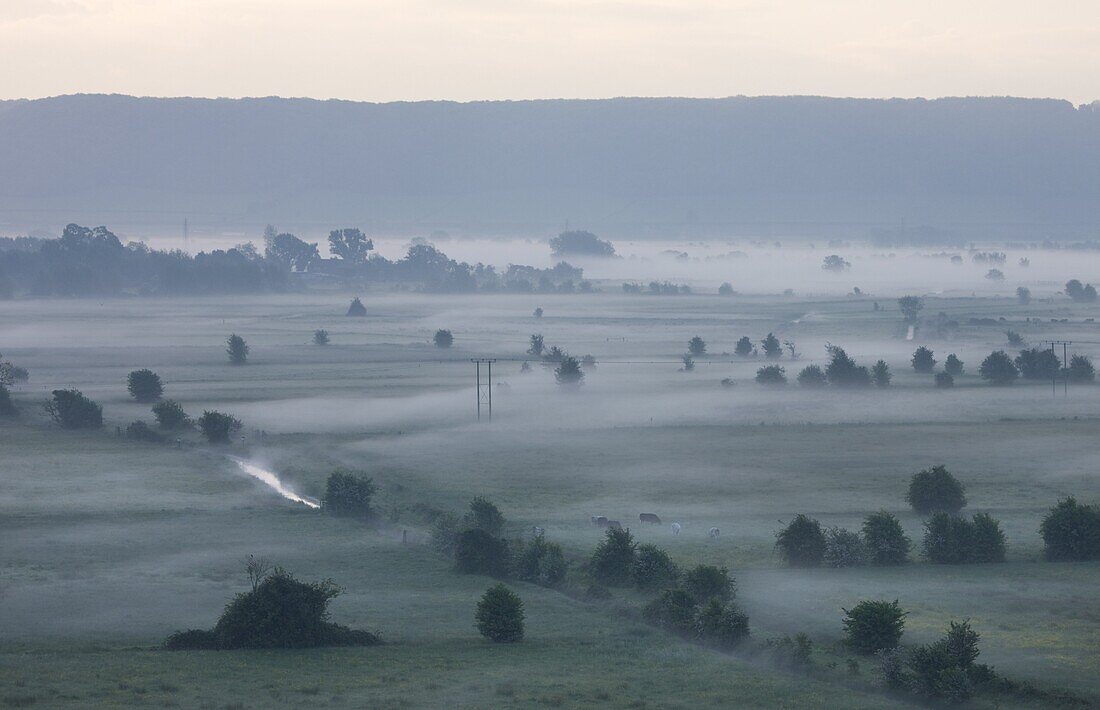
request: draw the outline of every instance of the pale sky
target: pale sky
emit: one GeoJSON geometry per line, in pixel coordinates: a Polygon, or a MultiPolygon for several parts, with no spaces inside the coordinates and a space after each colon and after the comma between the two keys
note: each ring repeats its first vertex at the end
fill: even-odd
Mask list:
{"type": "Polygon", "coordinates": [[[642,96],[814,95],[880,97],[1004,95],[1065,98],[1078,104],[1100,99],[1100,0],[358,0],[0,0],[0,98],[38,97],[72,93],[119,93],[160,96],[299,96],[377,101],[440,99],[454,100],[642,96]]]}

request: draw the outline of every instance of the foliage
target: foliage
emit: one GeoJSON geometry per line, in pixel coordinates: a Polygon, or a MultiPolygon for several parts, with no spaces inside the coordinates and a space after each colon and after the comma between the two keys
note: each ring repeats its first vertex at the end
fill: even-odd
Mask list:
{"type": "Polygon", "coordinates": [[[919,373],[932,373],[936,362],[933,356],[933,351],[925,346],[920,346],[914,353],[911,361],[913,369],[919,373]]]}
{"type": "Polygon", "coordinates": [[[844,349],[837,346],[828,345],[827,350],[831,358],[829,363],[825,369],[825,374],[830,384],[844,388],[852,388],[867,387],[872,383],[870,373],[866,367],[856,365],[853,359],[848,356],[844,349]]]}
{"type": "Polygon", "coordinates": [[[1095,370],[1090,358],[1083,355],[1073,355],[1070,361],[1067,374],[1068,378],[1071,382],[1084,383],[1092,383],[1095,379],[1095,370]]]}
{"type": "Polygon", "coordinates": [[[274,228],[269,226],[269,230],[265,230],[265,258],[273,262],[280,263],[285,267],[297,271],[305,271],[313,261],[319,257],[318,247],[316,243],[308,243],[290,233],[280,233],[276,234],[274,228]]]}
{"type": "Polygon", "coordinates": [[[533,315],[536,319],[540,319],[544,316],[544,311],[542,307],[538,307],[533,311],[533,315]]]}
{"type": "Polygon", "coordinates": [[[318,329],[314,331],[313,338],[313,342],[315,345],[324,346],[330,344],[330,337],[328,331],[323,329],[318,329]]]}
{"type": "Polygon", "coordinates": [[[893,566],[907,563],[911,542],[905,534],[897,517],[885,511],[880,511],[867,516],[862,524],[861,534],[867,554],[867,559],[870,564],[878,566],[893,566]]]}
{"type": "Polygon", "coordinates": [[[1006,538],[999,522],[987,513],[978,513],[973,516],[972,521],[973,529],[971,557],[971,561],[977,563],[996,563],[1005,561],[1006,545],[1006,538]]]}
{"type": "Polygon", "coordinates": [[[724,296],[732,296],[737,294],[729,282],[723,282],[720,286],[718,290],[718,294],[724,296]]]}
{"type": "Polygon", "coordinates": [[[681,359],[683,364],[681,369],[685,372],[690,372],[694,371],[695,367],[695,363],[693,359],[690,355],[684,355],[681,359]]]}
{"type": "Polygon", "coordinates": [[[705,643],[723,650],[733,649],[749,636],[749,620],[747,615],[738,608],[736,604],[713,597],[704,603],[695,620],[695,631],[698,638],[705,643]]]}
{"type": "Polygon", "coordinates": [[[923,514],[940,511],[956,513],[966,506],[965,487],[942,465],[936,465],[929,469],[922,470],[912,476],[906,496],[906,500],[916,512],[923,514]]]}
{"type": "Polygon", "coordinates": [[[1068,497],[1059,501],[1044,517],[1040,526],[1040,532],[1043,538],[1047,558],[1053,560],[1091,560],[1100,558],[1100,510],[1096,506],[1078,503],[1074,497],[1068,497]]]}
{"type": "Polygon", "coordinates": [[[871,373],[872,381],[875,386],[879,388],[884,388],[889,387],[892,377],[886,362],[880,359],[875,364],[872,368],[871,373]]]}
{"type": "Polygon", "coordinates": [[[817,365],[809,365],[799,372],[797,379],[798,385],[811,389],[819,389],[825,387],[827,384],[826,376],[823,370],[817,365]]]}
{"type": "Polygon", "coordinates": [[[924,556],[933,563],[954,564],[1004,562],[1006,541],[998,521],[987,514],[976,514],[971,521],[943,512],[932,514],[925,524],[925,533],[922,547],[924,556]]]}
{"type": "Polygon", "coordinates": [[[903,315],[905,322],[910,323],[916,323],[919,313],[924,308],[924,303],[922,298],[915,296],[909,295],[898,299],[898,303],[899,309],[903,315]]]}
{"type": "Polygon", "coordinates": [[[234,333],[227,340],[227,347],[226,351],[228,355],[230,363],[234,365],[242,365],[246,363],[250,348],[242,337],[234,333]]]}
{"type": "Polygon", "coordinates": [[[345,316],[354,317],[365,317],[367,313],[366,309],[359,297],[354,297],[350,303],[345,316]]]}
{"type": "Polygon", "coordinates": [[[371,501],[377,489],[372,479],[349,470],[339,469],[330,474],[326,482],[325,491],[322,501],[324,510],[332,515],[369,520],[372,516],[371,501]]]}
{"type": "Polygon", "coordinates": [[[460,518],[452,513],[442,512],[432,522],[430,537],[432,547],[441,553],[449,557],[453,557],[458,534],[462,529],[462,522],[460,518]]]}
{"type": "Polygon", "coordinates": [[[140,420],[136,420],[127,426],[126,433],[127,437],[131,439],[153,443],[159,443],[163,441],[164,437],[145,422],[140,420]]]}
{"type": "Polygon", "coordinates": [[[1015,381],[1019,373],[1011,358],[1003,351],[995,351],[984,359],[979,369],[980,376],[994,385],[1008,385],[1015,381]]]}
{"type": "Polygon", "coordinates": [[[455,538],[454,552],[455,568],[458,572],[468,574],[481,574],[496,577],[506,577],[510,560],[506,541],[478,528],[473,528],[460,531],[455,538]]]}
{"type": "Polygon", "coordinates": [[[9,389],[0,383],[0,416],[13,416],[18,413],[11,399],[9,389]]]}
{"type": "Polygon", "coordinates": [[[931,644],[914,647],[905,654],[895,651],[882,654],[884,674],[890,686],[908,691],[919,697],[938,703],[958,704],[967,702],[973,695],[976,689],[994,678],[993,671],[986,666],[974,663],[980,652],[977,645],[980,636],[972,630],[968,621],[957,623],[951,620],[949,629],[945,636],[931,644]]]}
{"type": "Polygon", "coordinates": [[[353,264],[361,264],[367,261],[370,251],[374,249],[373,241],[365,236],[357,227],[331,230],[328,239],[330,252],[340,259],[353,264]]]}
{"type": "Polygon", "coordinates": [[[747,357],[753,354],[754,347],[753,347],[751,339],[747,336],[742,336],[737,342],[735,346],[735,354],[741,357],[747,357]]]}
{"type": "Polygon", "coordinates": [[[522,641],[524,634],[524,606],[521,599],[502,582],[488,589],[483,595],[477,605],[475,615],[476,627],[481,635],[495,643],[512,643],[522,641]]]}
{"type": "Polygon", "coordinates": [[[563,232],[550,240],[550,246],[555,256],[565,256],[571,254],[606,257],[614,256],[615,252],[613,245],[607,241],[601,240],[595,235],[589,232],[577,230],[563,232]]]}
{"type": "Polygon", "coordinates": [[[463,519],[463,523],[466,528],[479,529],[484,531],[493,536],[499,536],[503,529],[505,518],[497,506],[485,497],[479,496],[472,499],[468,510],[463,519]]]}
{"type": "Polygon", "coordinates": [[[785,370],[782,366],[774,365],[769,365],[758,369],[755,378],[756,382],[763,385],[785,385],[787,381],[786,379],[785,370]]]}
{"type": "Polygon", "coordinates": [[[565,578],[567,567],[561,546],[555,543],[547,543],[542,535],[537,535],[528,543],[518,542],[514,560],[514,574],[518,579],[549,587],[558,586],[565,578]]]}
{"type": "Polygon", "coordinates": [[[907,613],[901,609],[897,600],[892,602],[884,601],[863,600],[850,610],[845,609],[844,625],[847,643],[858,653],[871,654],[884,649],[892,649],[897,647],[904,629],[904,620],[907,613]]]}
{"type": "Polygon", "coordinates": [[[703,357],[706,353],[706,343],[700,336],[693,336],[688,343],[688,351],[690,355],[697,357],[703,357]]]}
{"type": "Polygon", "coordinates": [[[567,355],[560,362],[558,366],[555,370],[555,379],[558,384],[564,387],[572,388],[576,388],[583,384],[584,374],[577,359],[567,355]]]}
{"type": "Polygon", "coordinates": [[[826,543],[824,533],[819,522],[803,514],[798,514],[784,529],[778,532],[776,545],[789,565],[793,567],[815,567],[820,566],[824,558],[826,543]]]}
{"type": "Polygon", "coordinates": [[[677,588],[663,590],[656,598],[644,606],[642,610],[643,619],[648,623],[672,632],[687,635],[691,634],[695,629],[696,613],[695,602],[691,595],[683,589],[677,588]]]}
{"type": "Polygon", "coordinates": [[[674,586],[679,578],[680,571],[666,551],[652,544],[642,544],[636,547],[634,560],[631,569],[631,575],[635,585],[640,589],[661,589],[674,586]]]}
{"type": "Polygon", "coordinates": [[[1092,284],[1083,285],[1078,279],[1073,279],[1065,284],[1065,292],[1074,302],[1094,302],[1097,298],[1097,291],[1092,284]]]}
{"type": "Polygon", "coordinates": [[[936,373],[934,378],[935,386],[941,389],[952,388],[954,385],[954,379],[952,375],[946,372],[936,373]]]}
{"type": "Polygon", "coordinates": [[[1018,301],[1021,305],[1028,305],[1031,300],[1031,292],[1029,288],[1021,286],[1016,288],[1016,294],[1018,301]]]}
{"type": "Polygon", "coordinates": [[[544,337],[540,334],[532,334],[530,337],[530,344],[527,353],[535,357],[541,357],[545,348],[544,341],[544,337]]]}
{"type": "Polygon", "coordinates": [[[435,332],[433,338],[433,342],[436,347],[445,349],[452,346],[454,338],[450,330],[440,329],[435,332]]]}
{"type": "Polygon", "coordinates": [[[1015,359],[1015,364],[1024,379],[1041,379],[1048,380],[1057,376],[1061,369],[1061,361],[1052,350],[1034,348],[1022,350],[1015,359]]]}
{"type": "Polygon", "coordinates": [[[210,444],[229,443],[231,435],[241,428],[241,422],[233,416],[219,412],[207,410],[197,421],[200,431],[210,444]]]}
{"type": "Polygon", "coordinates": [[[173,400],[163,400],[155,405],[152,409],[154,415],[160,428],[165,429],[177,429],[185,427],[190,424],[190,419],[179,403],[173,400]]]}
{"type": "Polygon", "coordinates": [[[136,401],[145,403],[158,401],[163,393],[162,383],[160,377],[148,368],[130,372],[128,376],[128,391],[136,401]]]}
{"type": "Polygon", "coordinates": [[[52,420],[63,428],[68,429],[99,428],[103,425],[102,407],[83,395],[79,390],[73,389],[66,390],[52,390],[52,397],[44,406],[45,410],[52,420]]]}
{"type": "Polygon", "coordinates": [[[851,268],[851,263],[838,255],[830,255],[823,258],[822,268],[823,270],[835,272],[842,272],[851,268]]]}
{"type": "Polygon", "coordinates": [[[862,538],[858,534],[839,527],[834,527],[825,530],[826,543],[824,555],[824,561],[831,567],[837,568],[861,566],[867,563],[867,551],[862,538]]]}
{"type": "Polygon", "coordinates": [[[956,376],[962,374],[964,369],[964,362],[959,359],[956,354],[953,353],[948,355],[944,363],[944,370],[948,375],[956,376]]]}
{"type": "Polygon", "coordinates": [[[630,582],[636,554],[636,545],[630,532],[624,529],[608,528],[603,539],[597,546],[590,560],[590,570],[595,579],[608,586],[625,586],[630,582]]]}
{"type": "Polygon", "coordinates": [[[727,569],[711,565],[700,564],[689,570],[683,575],[681,587],[690,594],[697,604],[703,604],[712,599],[717,599],[722,602],[726,602],[734,598],[736,591],[736,586],[727,569]]]}
{"type": "Polygon", "coordinates": [[[1025,343],[1023,336],[1017,332],[1009,330],[1010,331],[1005,331],[1006,338],[1009,345],[1015,347],[1021,346],[1025,343]]]}
{"type": "Polygon", "coordinates": [[[774,334],[769,332],[761,342],[761,348],[766,358],[774,359],[782,356],[782,346],[779,340],[774,334]]]}

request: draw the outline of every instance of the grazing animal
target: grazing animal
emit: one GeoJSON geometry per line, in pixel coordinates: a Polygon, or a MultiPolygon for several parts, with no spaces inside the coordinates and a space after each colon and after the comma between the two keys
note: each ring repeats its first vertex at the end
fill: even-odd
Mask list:
{"type": "Polygon", "coordinates": [[[593,524],[599,527],[603,528],[608,526],[608,518],[605,516],[593,516],[592,520],[593,524]]]}
{"type": "Polygon", "coordinates": [[[647,524],[661,524],[661,520],[656,514],[650,513],[640,513],[639,517],[640,523],[647,524]]]}
{"type": "Polygon", "coordinates": [[[673,522],[671,526],[671,530],[673,535],[678,535],[681,529],[681,525],[677,522],[673,522]]]}
{"type": "Polygon", "coordinates": [[[544,528],[537,526],[532,526],[532,534],[536,537],[542,537],[545,532],[544,528]]]}
{"type": "Polygon", "coordinates": [[[622,525],[620,521],[612,520],[607,520],[606,527],[613,529],[622,529],[622,525]]]}
{"type": "Polygon", "coordinates": [[[708,537],[711,539],[717,539],[720,534],[719,528],[715,527],[711,527],[708,532],[708,537]]]}

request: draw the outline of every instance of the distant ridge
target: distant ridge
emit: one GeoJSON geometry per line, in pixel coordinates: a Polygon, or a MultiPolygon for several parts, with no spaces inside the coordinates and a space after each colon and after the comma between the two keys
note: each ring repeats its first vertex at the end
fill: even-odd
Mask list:
{"type": "Polygon", "coordinates": [[[873,230],[928,226],[965,238],[1100,238],[1100,104],[1075,107],[1067,101],[1006,98],[899,99],[883,100],[804,97],[764,97],[389,103],[383,104],[284,98],[207,99],[77,95],[35,100],[0,101],[0,233],[70,221],[176,226],[186,215],[195,223],[252,226],[269,222],[305,230],[352,224],[384,233],[417,235],[440,229],[463,233],[545,235],[568,223],[613,236],[694,237],[751,234],[761,236],[864,235],[873,230]]]}

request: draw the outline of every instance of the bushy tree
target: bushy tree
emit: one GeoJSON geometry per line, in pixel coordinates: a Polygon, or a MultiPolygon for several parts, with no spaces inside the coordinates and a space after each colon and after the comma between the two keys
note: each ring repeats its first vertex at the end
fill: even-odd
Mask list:
{"type": "Polygon", "coordinates": [[[968,520],[962,517],[941,512],[934,514],[926,521],[922,552],[930,562],[942,564],[957,564],[999,562],[1004,562],[1006,542],[999,523],[987,514],[979,514],[968,520]]]}
{"type": "Polygon", "coordinates": [[[366,309],[359,297],[354,297],[349,306],[346,313],[346,316],[353,317],[365,317],[367,313],[366,309]]]}
{"type": "Polygon", "coordinates": [[[724,296],[732,296],[736,293],[732,286],[729,282],[723,282],[720,286],[718,290],[718,294],[724,296]]]}
{"type": "Polygon", "coordinates": [[[682,371],[686,372],[690,372],[694,371],[695,367],[695,363],[693,358],[689,355],[685,355],[681,357],[682,363],[682,371]]]}
{"type": "Polygon", "coordinates": [[[1096,506],[1078,503],[1074,497],[1068,497],[1058,502],[1044,517],[1040,526],[1040,532],[1043,538],[1047,558],[1053,560],[1091,560],[1100,558],[1100,510],[1096,506]]]}
{"type": "Polygon", "coordinates": [[[847,643],[858,653],[871,654],[878,651],[896,648],[900,641],[904,628],[904,620],[907,613],[901,609],[897,600],[892,602],[884,601],[863,600],[850,610],[845,609],[844,625],[847,643]]]}
{"type": "Polygon", "coordinates": [[[631,575],[636,586],[641,589],[660,589],[675,586],[680,574],[679,569],[666,551],[652,544],[642,544],[637,546],[631,570],[631,575]]]}
{"type": "Polygon", "coordinates": [[[953,353],[948,355],[944,363],[944,371],[950,375],[957,376],[963,373],[964,367],[964,362],[959,359],[956,354],[953,353]]]}
{"type": "Polygon", "coordinates": [[[678,588],[662,590],[659,596],[643,607],[642,612],[643,619],[650,624],[681,635],[690,635],[695,631],[696,613],[696,607],[693,598],[685,590],[678,588]]]}
{"type": "Polygon", "coordinates": [[[190,424],[190,419],[179,403],[173,400],[164,400],[154,405],[152,411],[160,428],[173,430],[183,428],[190,424]]]}
{"type": "Polygon", "coordinates": [[[684,573],[681,585],[683,589],[689,593],[697,604],[702,604],[712,599],[717,599],[723,602],[729,601],[736,595],[736,582],[730,577],[727,569],[711,565],[704,565],[700,564],[684,573]]]}
{"type": "Polygon", "coordinates": [[[349,470],[339,469],[330,474],[326,482],[323,504],[325,512],[338,516],[369,520],[372,516],[371,501],[377,489],[371,478],[349,470]]]}
{"type": "Polygon", "coordinates": [[[951,620],[949,630],[945,637],[931,644],[918,646],[912,649],[906,658],[908,687],[915,695],[937,702],[955,704],[965,703],[973,696],[976,681],[985,681],[992,673],[987,667],[975,665],[974,661],[980,653],[977,646],[978,634],[971,629],[968,620],[958,624],[951,620]]]}
{"type": "Polygon", "coordinates": [[[1022,350],[1015,359],[1015,365],[1024,379],[1040,379],[1047,380],[1056,377],[1061,369],[1061,361],[1052,350],[1034,348],[1022,350]]]}
{"type": "Polygon", "coordinates": [[[910,540],[905,534],[897,517],[884,510],[866,516],[861,529],[861,534],[867,554],[867,559],[870,564],[878,566],[893,566],[907,563],[911,544],[910,540]]]}
{"type": "Polygon", "coordinates": [[[919,297],[909,295],[898,299],[898,305],[904,319],[908,323],[915,323],[921,310],[923,309],[924,305],[923,299],[919,297]]]}
{"type": "Polygon", "coordinates": [[[1016,294],[1018,301],[1021,305],[1028,305],[1031,300],[1031,293],[1029,288],[1021,286],[1016,288],[1016,294]]]}
{"type": "Polygon", "coordinates": [[[52,420],[63,428],[69,429],[99,428],[103,425],[102,408],[79,391],[75,389],[53,390],[51,399],[46,401],[45,410],[52,420]]]}
{"type": "Polygon", "coordinates": [[[485,497],[479,496],[472,499],[468,510],[463,519],[463,524],[466,528],[479,529],[484,531],[493,536],[500,536],[504,527],[505,519],[498,507],[485,497]]]}
{"type": "Polygon", "coordinates": [[[517,543],[514,559],[514,574],[518,579],[548,587],[555,587],[565,579],[567,567],[561,546],[555,543],[547,542],[543,535],[538,535],[526,543],[517,543]]]}
{"type": "Polygon", "coordinates": [[[997,563],[1005,561],[1006,547],[1006,538],[999,522],[987,513],[978,513],[972,517],[973,539],[970,561],[977,563],[997,563]]]}
{"type": "Polygon", "coordinates": [[[1090,358],[1083,355],[1073,355],[1070,361],[1067,373],[1068,379],[1073,382],[1080,383],[1092,383],[1095,379],[1095,370],[1090,358]]]}
{"type": "Polygon", "coordinates": [[[544,337],[540,334],[532,334],[529,341],[530,343],[527,353],[535,357],[542,357],[545,348],[544,337]]]}
{"type": "Polygon", "coordinates": [[[737,342],[735,346],[735,354],[741,357],[747,357],[753,354],[754,348],[751,339],[747,336],[742,336],[737,342]]]}
{"type": "Polygon", "coordinates": [[[509,549],[506,541],[478,528],[472,528],[460,531],[455,538],[454,549],[455,571],[466,574],[479,574],[497,577],[506,577],[509,566],[509,549]]]}
{"type": "Polygon", "coordinates": [[[230,363],[234,365],[242,365],[246,364],[250,348],[242,337],[234,333],[227,340],[227,347],[226,351],[228,355],[230,363]]]}
{"type": "Polygon", "coordinates": [[[824,372],[818,365],[809,365],[799,372],[797,379],[798,385],[811,389],[819,389],[827,386],[827,380],[824,372]]]}
{"type": "Polygon", "coordinates": [[[825,530],[826,545],[824,555],[824,561],[829,567],[839,568],[861,566],[867,563],[867,550],[862,539],[859,534],[837,527],[825,530]]]}
{"type": "Polygon", "coordinates": [[[495,643],[512,643],[522,641],[524,634],[524,622],[525,618],[523,601],[502,582],[488,589],[483,595],[478,603],[475,615],[476,627],[481,635],[495,643]]]}
{"type": "Polygon", "coordinates": [[[782,366],[774,365],[770,365],[758,369],[755,379],[758,384],[772,386],[785,385],[787,381],[786,379],[785,370],[782,366]]]}
{"type": "Polygon", "coordinates": [[[822,268],[823,270],[835,272],[841,272],[846,271],[851,268],[851,263],[846,260],[842,257],[838,255],[830,255],[823,258],[822,268]]]}
{"type": "Polygon", "coordinates": [[[153,443],[158,443],[163,441],[164,437],[145,422],[137,419],[126,427],[126,436],[131,439],[153,443]]]}
{"type": "Polygon", "coordinates": [[[933,372],[936,361],[933,356],[933,351],[925,346],[920,346],[914,353],[911,360],[913,368],[916,372],[929,374],[933,372]]]}
{"type": "Polygon", "coordinates": [[[354,264],[360,264],[366,261],[370,251],[374,249],[373,241],[365,236],[358,228],[345,228],[330,231],[328,239],[330,251],[333,255],[347,262],[354,264]]]}
{"type": "Polygon", "coordinates": [[[1018,378],[1019,373],[1011,358],[1003,351],[995,351],[984,359],[979,369],[979,373],[982,378],[994,385],[1010,385],[1018,378]]]}
{"type": "Polygon", "coordinates": [[[695,620],[695,630],[697,638],[707,644],[723,650],[729,650],[735,648],[749,636],[749,618],[733,602],[724,602],[715,596],[702,605],[695,620]]]}
{"type": "Polygon", "coordinates": [[[0,416],[13,416],[17,414],[17,410],[11,399],[9,389],[4,385],[0,384],[0,416]]]}
{"type": "Polygon", "coordinates": [[[782,346],[779,340],[774,334],[769,332],[761,342],[761,348],[766,358],[775,359],[781,357],[782,353],[782,346]]]}
{"type": "Polygon", "coordinates": [[[145,403],[158,401],[164,392],[160,377],[154,372],[148,369],[131,371],[128,376],[128,391],[136,401],[145,403]]]}
{"type": "Polygon", "coordinates": [[[544,311],[542,307],[538,307],[533,311],[533,315],[536,319],[540,319],[544,316],[544,311]]]}
{"type": "Polygon", "coordinates": [[[296,271],[305,271],[308,267],[319,256],[317,243],[307,243],[291,233],[270,233],[265,230],[265,258],[283,265],[296,271]]]}
{"type": "Polygon", "coordinates": [[[314,344],[320,346],[327,346],[330,342],[330,337],[328,331],[323,329],[314,330],[313,341],[314,344]]]}
{"type": "Polygon", "coordinates": [[[934,378],[935,386],[941,389],[952,388],[954,385],[954,379],[952,375],[946,372],[936,373],[934,378]]]}
{"type": "Polygon", "coordinates": [[[824,558],[826,543],[824,533],[818,521],[803,514],[798,514],[784,529],[778,532],[776,545],[789,565],[793,567],[815,567],[820,566],[824,558]]]}
{"type": "Polygon", "coordinates": [[[610,528],[605,532],[605,537],[597,546],[590,560],[590,569],[594,577],[602,583],[611,586],[626,586],[630,581],[636,553],[636,545],[631,534],[626,529],[610,528]]]}
{"type": "Polygon", "coordinates": [[[706,353],[706,343],[700,336],[693,336],[688,343],[688,350],[689,354],[695,357],[703,357],[706,353]]]}
{"type": "Polygon", "coordinates": [[[200,430],[209,443],[213,444],[228,443],[232,434],[241,428],[241,422],[233,416],[216,411],[206,410],[197,422],[200,430]]]}
{"type": "Polygon", "coordinates": [[[825,370],[825,374],[830,384],[844,388],[855,388],[866,387],[871,384],[871,375],[866,367],[856,365],[855,361],[847,355],[843,348],[829,344],[826,349],[830,356],[830,361],[825,370]]]}
{"type": "Polygon", "coordinates": [[[1013,347],[1022,347],[1025,341],[1022,335],[1017,332],[1009,330],[1011,331],[1005,331],[1006,339],[1008,344],[1013,347]]]}
{"type": "Polygon", "coordinates": [[[558,384],[564,387],[571,388],[576,388],[583,384],[584,374],[577,359],[571,356],[565,356],[560,362],[558,366],[555,370],[555,379],[558,384]]]}
{"type": "Polygon", "coordinates": [[[445,349],[452,346],[454,338],[450,330],[440,329],[435,332],[433,338],[433,342],[436,347],[445,349]]]}
{"type": "Polygon", "coordinates": [[[1065,292],[1074,302],[1094,302],[1097,298],[1097,291],[1091,284],[1083,285],[1078,279],[1073,279],[1065,284],[1065,292]]]}
{"type": "Polygon", "coordinates": [[[941,511],[951,513],[956,513],[966,506],[965,487],[942,465],[937,465],[917,473],[912,476],[906,496],[906,500],[916,512],[923,514],[941,511]]]}
{"type": "Polygon", "coordinates": [[[612,243],[600,239],[590,232],[581,230],[564,231],[549,241],[553,253],[557,256],[566,256],[570,254],[605,257],[614,256],[615,252],[612,243]]]}
{"type": "Polygon", "coordinates": [[[879,388],[884,388],[889,387],[892,377],[887,363],[880,359],[875,364],[872,368],[871,373],[872,381],[875,386],[879,388]]]}

